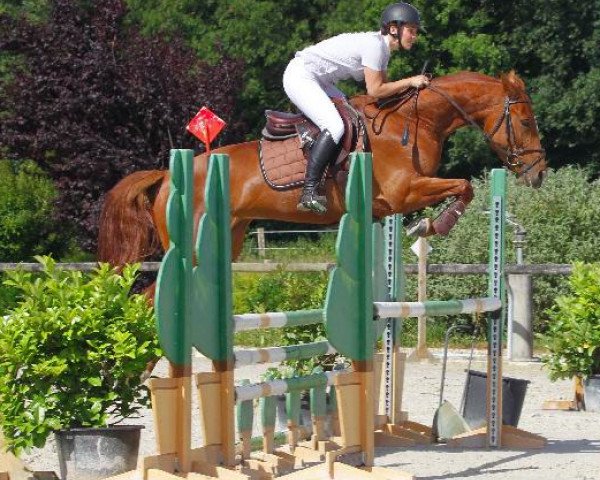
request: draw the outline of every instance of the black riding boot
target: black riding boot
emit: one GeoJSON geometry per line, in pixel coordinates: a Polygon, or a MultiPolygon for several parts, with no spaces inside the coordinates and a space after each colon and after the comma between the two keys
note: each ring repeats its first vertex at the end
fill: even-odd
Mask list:
{"type": "Polygon", "coordinates": [[[302,195],[298,204],[297,209],[301,211],[313,211],[323,215],[327,211],[326,198],[317,194],[317,189],[326,166],[332,161],[339,152],[339,145],[335,143],[332,136],[328,130],[323,130],[318,137],[311,149],[307,165],[304,185],[302,195]]]}

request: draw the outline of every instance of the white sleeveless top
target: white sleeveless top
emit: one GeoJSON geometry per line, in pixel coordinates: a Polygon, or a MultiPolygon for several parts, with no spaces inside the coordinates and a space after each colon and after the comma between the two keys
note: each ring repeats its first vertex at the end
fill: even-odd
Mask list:
{"type": "Polygon", "coordinates": [[[301,57],[307,70],[319,77],[321,81],[333,83],[351,78],[357,81],[364,81],[364,67],[377,71],[386,71],[391,53],[385,37],[379,32],[361,32],[359,33],[345,33],[330,38],[296,53],[296,57],[301,57]]]}

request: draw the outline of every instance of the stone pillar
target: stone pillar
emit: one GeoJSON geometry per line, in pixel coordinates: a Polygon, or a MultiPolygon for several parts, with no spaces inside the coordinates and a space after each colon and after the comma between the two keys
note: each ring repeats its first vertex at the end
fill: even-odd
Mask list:
{"type": "Polygon", "coordinates": [[[511,348],[510,349],[509,360],[516,361],[527,361],[532,359],[533,353],[533,323],[532,276],[528,274],[508,274],[508,290],[509,300],[508,304],[511,311],[508,316],[511,323],[509,326],[511,348]]]}

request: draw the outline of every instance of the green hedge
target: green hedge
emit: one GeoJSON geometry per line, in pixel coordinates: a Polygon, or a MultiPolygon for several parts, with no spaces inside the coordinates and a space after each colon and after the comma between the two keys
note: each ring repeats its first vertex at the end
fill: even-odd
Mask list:
{"type": "Polygon", "coordinates": [[[63,225],[58,225],[53,218],[53,207],[56,191],[50,179],[32,162],[13,163],[7,160],[0,160],[0,262],[7,262],[30,261],[37,255],[52,255],[59,258],[70,248],[69,236],[71,232],[63,225]]]}
{"type": "MultiPolygon", "coordinates": [[[[518,183],[513,175],[509,175],[508,211],[526,230],[525,263],[553,263],[592,262],[597,260],[600,245],[600,182],[592,180],[586,169],[567,167],[549,172],[543,186],[537,190],[518,183]]],[[[489,183],[487,177],[473,181],[475,199],[448,237],[434,237],[430,239],[433,250],[429,256],[429,263],[488,263],[489,183]]],[[[327,275],[307,277],[306,286],[297,286],[299,274],[281,273],[272,278],[267,273],[240,280],[241,290],[236,292],[236,305],[243,311],[291,310],[323,305],[320,300],[326,288],[327,275]]],[[[428,275],[428,297],[440,300],[483,296],[487,295],[487,277],[483,275],[428,275]]],[[[552,306],[555,298],[566,292],[568,279],[564,276],[536,275],[534,279],[534,331],[545,332],[548,315],[544,312],[552,306]]],[[[332,235],[324,235],[322,240],[305,249],[305,241],[281,243],[268,242],[268,245],[303,247],[293,251],[295,255],[284,254],[287,261],[331,261],[334,257],[332,235]]],[[[474,323],[484,331],[484,318],[462,317],[443,317],[429,324],[428,332],[434,344],[442,341],[444,332],[448,325],[458,321],[474,323]]],[[[416,327],[414,320],[405,321],[403,343],[409,345],[415,343],[416,327]]],[[[507,226],[507,263],[515,263],[515,250],[512,244],[514,228],[507,226]]],[[[404,263],[416,263],[418,258],[409,250],[414,239],[404,238],[404,263]]],[[[407,275],[407,301],[416,299],[416,275],[407,275]]],[[[263,334],[262,341],[269,342],[268,334],[263,334]]],[[[435,212],[431,208],[427,214],[434,216],[435,212]]],[[[269,258],[276,258],[269,252],[269,258]]]]}
{"type": "MultiPolygon", "coordinates": [[[[600,182],[591,180],[589,173],[580,168],[566,167],[549,173],[542,187],[536,190],[518,183],[513,175],[509,175],[509,191],[507,211],[525,228],[527,243],[524,250],[525,263],[535,264],[554,263],[593,262],[597,260],[600,247],[600,182]]],[[[433,237],[431,243],[433,250],[429,256],[429,263],[488,263],[488,238],[489,216],[485,212],[489,207],[489,187],[488,178],[474,181],[475,199],[447,238],[433,237]]],[[[428,280],[428,294],[430,298],[445,299],[478,296],[487,293],[487,277],[482,275],[472,276],[451,276],[429,275],[428,280]]],[[[552,306],[555,298],[567,291],[567,277],[555,275],[537,275],[533,277],[534,283],[534,330],[544,331],[547,321],[546,310],[552,306]]],[[[507,263],[515,263],[515,249],[512,244],[514,229],[508,225],[507,232],[507,263]]],[[[416,276],[408,276],[407,295],[412,298],[416,297],[416,276]]],[[[408,249],[411,241],[406,240],[404,259],[408,263],[416,262],[416,258],[408,249]]]]}

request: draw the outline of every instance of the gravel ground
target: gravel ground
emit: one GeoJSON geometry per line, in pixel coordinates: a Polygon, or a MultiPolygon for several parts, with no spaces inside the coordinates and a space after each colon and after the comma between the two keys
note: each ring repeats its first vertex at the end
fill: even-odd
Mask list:
{"type": "MultiPolygon", "coordinates": [[[[539,362],[504,362],[504,376],[530,380],[522,411],[519,427],[548,438],[548,445],[542,450],[525,450],[449,449],[441,445],[401,449],[381,448],[376,449],[376,465],[411,472],[420,479],[497,479],[508,480],[551,479],[600,479],[600,413],[582,412],[547,411],[541,410],[542,402],[549,399],[572,399],[572,384],[569,380],[551,383],[539,362]]],[[[438,404],[442,362],[407,363],[406,367],[402,410],[408,411],[410,419],[430,426],[438,404]]],[[[460,404],[465,381],[468,359],[464,351],[450,351],[446,377],[445,398],[458,408],[460,404]]],[[[23,459],[31,470],[59,471],[53,438],[44,449],[35,450],[23,459]]],[[[142,418],[131,422],[144,425],[140,449],[141,455],[155,454],[155,449],[151,411],[144,411],[142,418]]],[[[237,378],[257,379],[272,364],[259,368],[255,366],[240,368],[237,378]]],[[[486,371],[484,352],[476,352],[472,366],[474,370],[486,371]]],[[[193,426],[194,446],[200,446],[198,418],[195,414],[193,426]]],[[[206,369],[209,363],[203,358],[194,358],[194,371],[206,369]]],[[[155,370],[155,376],[166,375],[166,364],[162,361],[155,370]]],[[[440,351],[432,351],[439,357],[440,351]]]]}

